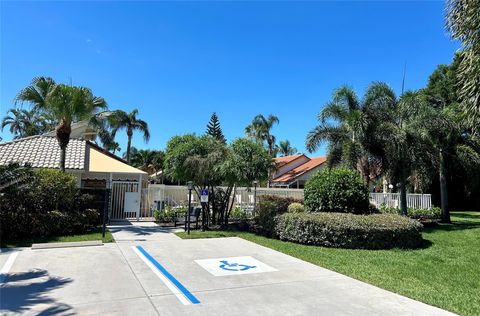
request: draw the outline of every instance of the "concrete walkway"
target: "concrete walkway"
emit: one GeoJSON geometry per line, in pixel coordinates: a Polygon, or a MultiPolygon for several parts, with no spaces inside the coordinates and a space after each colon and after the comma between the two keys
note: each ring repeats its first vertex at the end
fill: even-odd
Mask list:
{"type": "MultiPolygon", "coordinates": [[[[51,249],[34,250],[22,248],[7,275],[6,282],[0,286],[0,313],[80,315],[311,315],[453,315],[442,310],[375,287],[239,238],[182,240],[167,230],[150,223],[113,224],[110,228],[118,242],[99,247],[51,249]],[[182,286],[171,286],[172,279],[182,286]],[[247,259],[256,264],[245,264],[247,259]]],[[[4,264],[15,250],[0,254],[0,264],[4,264]]]]}

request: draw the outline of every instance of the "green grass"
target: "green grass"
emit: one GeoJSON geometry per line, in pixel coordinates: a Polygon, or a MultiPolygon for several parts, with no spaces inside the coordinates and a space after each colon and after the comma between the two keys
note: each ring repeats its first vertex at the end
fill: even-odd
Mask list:
{"type": "MultiPolygon", "coordinates": [[[[0,247],[4,248],[21,247],[30,247],[34,243],[41,243],[64,242],[74,242],[83,241],[102,240],[102,231],[101,227],[99,227],[85,234],[77,235],[58,236],[42,237],[21,239],[9,240],[1,240],[0,247]]],[[[113,242],[114,240],[113,236],[107,229],[105,237],[102,242],[106,243],[113,242]]]]}
{"type": "Polygon", "coordinates": [[[193,231],[188,237],[184,232],[176,234],[183,238],[209,238],[237,236],[284,253],[397,293],[462,315],[480,315],[480,213],[452,213],[453,225],[440,225],[436,227],[426,228],[422,234],[426,244],[422,249],[412,250],[395,249],[391,250],[361,250],[339,249],[301,245],[258,236],[251,233],[227,231],[211,231],[205,232],[193,231]]]}

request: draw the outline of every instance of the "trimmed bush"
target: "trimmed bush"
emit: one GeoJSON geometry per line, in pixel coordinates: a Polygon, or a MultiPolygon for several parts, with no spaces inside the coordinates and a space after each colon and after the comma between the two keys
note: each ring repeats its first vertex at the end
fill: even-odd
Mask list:
{"type": "Polygon", "coordinates": [[[293,203],[303,203],[303,200],[290,197],[283,197],[272,195],[264,195],[259,197],[260,202],[271,202],[275,204],[277,208],[278,213],[284,213],[288,211],[288,206],[293,203]]]}
{"type": "MultiPolygon", "coordinates": [[[[408,208],[407,212],[407,216],[414,219],[440,219],[441,217],[442,212],[441,208],[437,207],[433,207],[429,209],[423,208],[408,208]]],[[[400,209],[392,207],[381,207],[380,212],[384,214],[400,214],[400,209]]]]}
{"type": "Polygon", "coordinates": [[[329,247],[365,249],[414,248],[420,246],[423,242],[421,232],[423,226],[416,221],[399,215],[386,214],[361,215],[338,213],[288,213],[278,216],[276,219],[275,234],[282,240],[303,244],[329,247]]]}
{"type": "Polygon", "coordinates": [[[368,189],[364,184],[360,176],[356,171],[348,169],[332,169],[318,172],[306,183],[304,193],[306,211],[311,212],[335,212],[361,214],[369,213],[369,208],[368,189]]]}
{"type": "Polygon", "coordinates": [[[263,201],[258,204],[258,206],[256,211],[256,215],[254,220],[255,224],[254,231],[257,233],[262,234],[268,236],[273,236],[275,231],[275,218],[279,213],[278,208],[276,203],[269,201],[263,201]]]}
{"type": "Polygon", "coordinates": [[[293,203],[288,206],[288,212],[291,213],[303,213],[305,211],[304,207],[305,206],[300,203],[293,203]]]}

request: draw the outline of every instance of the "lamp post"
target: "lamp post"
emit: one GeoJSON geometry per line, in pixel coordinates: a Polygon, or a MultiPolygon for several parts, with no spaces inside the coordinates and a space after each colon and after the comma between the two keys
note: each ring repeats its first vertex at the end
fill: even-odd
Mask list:
{"type": "Polygon", "coordinates": [[[254,185],[254,202],[253,211],[255,214],[256,210],[256,193],[257,187],[259,183],[256,179],[253,183],[254,185]]]}
{"type": "Polygon", "coordinates": [[[189,194],[188,201],[187,218],[186,222],[187,228],[187,233],[189,236],[190,232],[190,219],[191,201],[191,194],[193,187],[193,183],[194,182],[191,181],[187,182],[187,183],[189,194]]]}

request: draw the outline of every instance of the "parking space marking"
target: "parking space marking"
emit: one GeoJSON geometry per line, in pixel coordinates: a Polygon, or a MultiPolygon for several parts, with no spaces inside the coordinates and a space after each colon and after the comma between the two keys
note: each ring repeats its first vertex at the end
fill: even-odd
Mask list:
{"type": "Polygon", "coordinates": [[[13,265],[13,264],[17,257],[18,253],[19,252],[12,252],[14,253],[10,254],[7,260],[0,271],[0,283],[3,283],[7,276],[7,274],[10,270],[13,265]]]}
{"type": "Polygon", "coordinates": [[[132,246],[132,249],[159,278],[170,290],[180,301],[183,305],[197,304],[201,302],[174,277],[156,260],[146,251],[140,246],[132,246]]]}
{"type": "Polygon", "coordinates": [[[256,259],[249,256],[244,256],[240,257],[220,258],[209,259],[193,260],[203,268],[215,276],[227,276],[249,274],[258,273],[273,272],[278,270],[256,259]]]}

